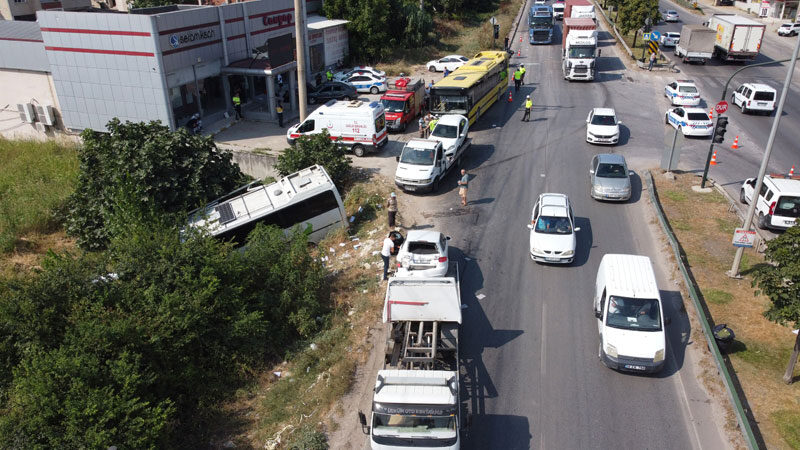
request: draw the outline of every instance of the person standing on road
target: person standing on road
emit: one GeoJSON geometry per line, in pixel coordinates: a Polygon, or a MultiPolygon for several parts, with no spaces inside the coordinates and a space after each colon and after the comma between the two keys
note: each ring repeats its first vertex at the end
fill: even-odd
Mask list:
{"type": "Polygon", "coordinates": [[[384,240],[382,245],[381,256],[383,263],[383,280],[388,280],[388,273],[389,263],[391,255],[392,250],[394,247],[394,238],[391,232],[384,240]]]}
{"type": "Polygon", "coordinates": [[[656,58],[656,54],[655,52],[651,52],[649,60],[649,64],[648,69],[650,71],[652,71],[656,58]]]}
{"type": "Polygon", "coordinates": [[[438,118],[434,116],[432,116],[429,123],[429,135],[431,135],[434,130],[436,125],[438,122],[438,118]]]}
{"type": "Polygon", "coordinates": [[[525,82],[525,78],[526,70],[523,63],[520,65],[521,79],[521,83],[523,86],[525,82]]]}
{"type": "Polygon", "coordinates": [[[419,137],[421,138],[425,138],[426,132],[426,123],[425,118],[424,116],[420,116],[418,123],[419,127],[419,137]]]}
{"type": "Polygon", "coordinates": [[[389,228],[395,228],[396,222],[396,215],[398,211],[398,205],[397,198],[395,192],[391,192],[390,196],[387,202],[388,224],[389,228]]]}
{"type": "Polygon", "coordinates": [[[459,195],[461,199],[462,206],[467,206],[467,192],[469,180],[469,176],[464,168],[461,171],[461,178],[458,182],[459,188],[459,195]]]}
{"type": "Polygon", "coordinates": [[[431,118],[432,117],[429,111],[424,117],[424,129],[423,127],[424,135],[421,137],[427,137],[428,135],[431,118]]]}
{"type": "Polygon", "coordinates": [[[522,121],[529,121],[530,117],[530,114],[532,106],[532,100],[529,94],[526,98],[525,105],[525,110],[524,115],[522,119],[522,121]]]}
{"type": "Polygon", "coordinates": [[[333,73],[329,70],[327,70],[326,73],[326,77],[328,82],[332,81],[333,77],[333,73]]]}
{"type": "Polygon", "coordinates": [[[443,77],[447,78],[446,77],[450,74],[449,68],[445,67],[444,71],[443,72],[443,77]]]}
{"type": "Polygon", "coordinates": [[[235,112],[235,116],[237,120],[242,118],[241,105],[240,91],[237,90],[232,98],[232,102],[234,107],[235,112]]]}
{"type": "Polygon", "coordinates": [[[281,103],[279,102],[276,107],[276,111],[278,119],[279,127],[283,129],[283,118],[284,110],[281,103]]]}
{"type": "Polygon", "coordinates": [[[522,74],[519,68],[514,72],[514,77],[515,91],[518,91],[520,87],[521,83],[521,78],[522,74]]]}

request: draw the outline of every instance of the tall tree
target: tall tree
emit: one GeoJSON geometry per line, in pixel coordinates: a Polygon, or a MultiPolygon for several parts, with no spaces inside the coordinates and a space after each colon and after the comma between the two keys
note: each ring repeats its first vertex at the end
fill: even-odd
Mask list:
{"type": "Polygon", "coordinates": [[[626,34],[634,30],[641,28],[645,23],[645,19],[649,17],[655,25],[660,19],[660,14],[658,0],[627,0],[620,5],[616,24],[622,33],[626,34]]]}
{"type": "MultiPolygon", "coordinates": [[[[773,264],[759,268],[755,273],[753,285],[758,287],[756,295],[763,294],[769,297],[772,302],[770,308],[763,313],[769,320],[782,324],[792,324],[795,328],[800,327],[800,256],[800,225],[796,225],[774,239],[768,242],[764,257],[773,264]]],[[[791,383],[795,366],[800,355],[800,334],[796,337],[792,354],[783,378],[787,384],[791,383]]]]}

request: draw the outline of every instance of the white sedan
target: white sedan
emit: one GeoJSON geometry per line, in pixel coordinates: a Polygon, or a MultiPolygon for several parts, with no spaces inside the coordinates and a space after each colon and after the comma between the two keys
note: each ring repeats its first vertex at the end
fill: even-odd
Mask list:
{"type": "Polygon", "coordinates": [[[363,92],[377,94],[380,92],[385,92],[387,89],[387,79],[378,77],[374,75],[365,72],[363,73],[355,74],[343,81],[355,87],[357,92],[363,92]]]}
{"type": "Polygon", "coordinates": [[[668,110],[665,116],[665,123],[671,125],[686,136],[710,136],[713,132],[713,128],[712,121],[709,117],[707,112],[701,108],[692,108],[676,107],[668,110]]]}
{"type": "Polygon", "coordinates": [[[599,144],[618,144],[620,132],[619,127],[620,122],[617,119],[614,108],[593,108],[590,112],[586,120],[587,127],[586,130],[586,141],[590,143],[599,144]]]}
{"type": "Polygon", "coordinates": [[[530,230],[530,257],[536,262],[570,264],[574,259],[576,246],[576,232],[581,229],[574,226],[574,218],[568,197],[564,194],[554,193],[542,193],[532,211],[531,222],[528,226],[530,230]]]}
{"type": "Polygon", "coordinates": [[[397,276],[445,277],[448,270],[449,237],[440,232],[423,230],[411,230],[399,250],[396,258],[398,266],[397,276]]]}
{"type": "Polygon", "coordinates": [[[379,78],[385,78],[387,74],[383,71],[380,71],[372,67],[368,66],[357,66],[348,71],[344,71],[340,72],[334,74],[334,80],[341,81],[345,80],[351,77],[356,74],[367,73],[379,78]]]}
{"type": "Polygon", "coordinates": [[[430,72],[443,72],[446,68],[451,72],[465,64],[469,59],[463,56],[459,55],[449,55],[437,60],[429,61],[426,65],[430,72]]]}
{"type": "Polygon", "coordinates": [[[670,101],[672,105],[693,106],[698,106],[701,100],[698,88],[693,80],[677,80],[666,85],[665,88],[664,94],[670,101]]]}
{"type": "Polygon", "coordinates": [[[676,32],[664,32],[661,38],[661,45],[665,47],[675,47],[680,41],[680,33],[676,32]]]}

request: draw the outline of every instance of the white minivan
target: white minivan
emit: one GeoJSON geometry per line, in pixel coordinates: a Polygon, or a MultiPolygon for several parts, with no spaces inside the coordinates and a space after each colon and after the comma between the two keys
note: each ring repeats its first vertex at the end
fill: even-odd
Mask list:
{"type": "MultiPolygon", "coordinates": [[[[762,229],[780,229],[784,230],[797,224],[797,220],[800,216],[800,177],[785,175],[774,174],[765,176],[758,197],[756,205],[757,226],[762,229]]],[[[756,178],[749,178],[744,181],[740,190],[740,200],[744,205],[753,202],[756,178]]]]}
{"type": "Polygon", "coordinates": [[[605,254],[602,259],[598,270],[593,304],[599,332],[599,357],[606,366],[616,370],[645,373],[656,373],[664,367],[666,347],[663,308],[651,261],[647,256],[615,254],[605,254]]]}
{"type": "Polygon", "coordinates": [[[388,142],[384,106],[379,102],[375,101],[368,103],[359,100],[345,101],[331,100],[314,111],[304,121],[289,128],[286,136],[289,144],[293,145],[299,136],[317,134],[326,129],[332,138],[339,138],[341,144],[350,147],[355,155],[359,157],[364,156],[367,151],[374,151],[388,142]]]}

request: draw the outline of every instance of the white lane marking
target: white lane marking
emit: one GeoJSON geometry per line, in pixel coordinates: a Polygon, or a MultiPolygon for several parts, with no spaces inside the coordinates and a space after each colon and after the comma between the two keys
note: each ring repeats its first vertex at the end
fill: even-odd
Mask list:
{"type": "Polygon", "coordinates": [[[481,300],[485,298],[486,296],[483,294],[477,294],[476,297],[478,300],[481,300]]]}
{"type": "Polygon", "coordinates": [[[544,302],[542,305],[542,312],[541,335],[541,340],[540,363],[540,373],[542,377],[539,379],[543,379],[546,373],[545,364],[546,333],[546,322],[547,324],[546,315],[546,305],[544,302]]]}
{"type": "MultiPolygon", "coordinates": [[[[679,370],[674,378],[677,380],[685,408],[688,414],[688,418],[695,440],[695,448],[699,449],[703,449],[697,428],[697,424],[693,416],[686,391],[686,389],[682,379],[682,375],[679,370]]],[[[671,344],[669,347],[669,356],[674,366],[675,356],[671,344]]]]}

